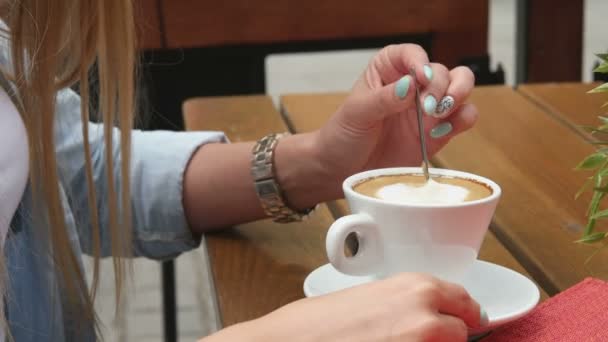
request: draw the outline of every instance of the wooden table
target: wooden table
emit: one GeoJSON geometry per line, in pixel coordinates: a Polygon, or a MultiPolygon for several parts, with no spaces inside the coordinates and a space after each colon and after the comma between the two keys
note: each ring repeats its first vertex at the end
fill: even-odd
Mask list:
{"type": "MultiPolygon", "coordinates": [[[[573,167],[593,150],[576,126],[579,122],[593,124],[593,116],[599,113],[603,97],[584,94],[591,85],[571,84],[522,85],[518,90],[501,86],[476,88],[470,100],[480,108],[481,117],[475,128],[454,140],[433,159],[439,166],[472,172],[496,180],[503,187],[503,195],[479,258],[510,267],[533,278],[540,285],[543,299],[567,288],[588,276],[607,277],[607,253],[600,253],[586,265],[585,261],[596,249],[574,243],[584,225],[587,196],[575,201],[574,194],[587,176],[583,173],[573,171],[573,167]]],[[[348,210],[343,201],[322,205],[311,219],[303,223],[280,225],[264,220],[227,229],[221,233],[208,235],[207,240],[221,320],[225,326],[260,316],[303,296],[302,283],[308,273],[327,261],[324,250],[324,233],[335,218],[345,214],[348,210]]],[[[232,141],[253,140],[273,131],[278,132],[289,129],[295,132],[304,132],[318,128],[344,100],[345,94],[314,94],[286,95],[281,98],[281,112],[277,112],[268,96],[198,98],[185,102],[184,109],[186,126],[192,130],[224,130],[232,141]]]]}

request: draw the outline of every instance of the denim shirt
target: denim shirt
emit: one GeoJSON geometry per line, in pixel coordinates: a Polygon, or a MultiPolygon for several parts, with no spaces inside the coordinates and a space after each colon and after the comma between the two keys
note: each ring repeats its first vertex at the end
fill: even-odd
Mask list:
{"type": "MultiPolygon", "coordinates": [[[[132,159],[130,167],[133,226],[133,250],[135,255],[156,259],[169,259],[198,246],[200,240],[193,236],[187,225],[182,200],[183,173],[193,153],[202,144],[214,142],[225,142],[225,136],[219,132],[202,132],[132,131],[132,159]]],[[[75,334],[75,329],[82,329],[82,322],[65,306],[66,296],[58,282],[58,276],[54,271],[48,237],[31,218],[31,192],[27,189],[11,224],[11,232],[5,243],[9,286],[5,308],[11,332],[16,341],[83,341],[83,336],[75,334]]],[[[57,95],[55,137],[56,153],[59,166],[61,193],[68,233],[74,250],[79,257],[92,251],[91,229],[88,205],[80,110],[80,97],[74,92],[66,88],[57,95]]],[[[97,194],[103,256],[111,256],[108,226],[108,215],[104,157],[106,148],[103,137],[103,126],[89,122],[90,141],[94,181],[97,194]]],[[[113,154],[116,167],[114,174],[119,177],[120,154],[118,133],[115,129],[113,154]]],[[[92,322],[84,327],[86,333],[84,341],[93,341],[95,337],[92,322]]]]}

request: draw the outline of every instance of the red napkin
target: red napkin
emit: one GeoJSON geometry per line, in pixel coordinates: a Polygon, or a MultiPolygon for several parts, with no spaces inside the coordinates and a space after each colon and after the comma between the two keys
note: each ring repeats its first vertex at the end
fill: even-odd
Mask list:
{"type": "Polygon", "coordinates": [[[592,278],[587,279],[540,304],[537,308],[528,315],[518,320],[499,328],[481,341],[486,342],[515,341],[574,341],[578,342],[589,341],[608,341],[608,282],[592,278]]]}

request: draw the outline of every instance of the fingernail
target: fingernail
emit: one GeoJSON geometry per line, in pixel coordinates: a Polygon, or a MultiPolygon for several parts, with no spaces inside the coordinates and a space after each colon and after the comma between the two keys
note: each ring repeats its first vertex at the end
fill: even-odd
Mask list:
{"type": "Polygon", "coordinates": [[[433,77],[433,72],[432,68],[428,65],[424,65],[423,68],[424,73],[426,77],[429,81],[431,81],[433,77]]]}
{"type": "Polygon", "coordinates": [[[453,128],[451,123],[449,122],[444,122],[434,127],[430,132],[430,136],[434,138],[440,138],[448,134],[452,131],[453,128]]]}
{"type": "Polygon", "coordinates": [[[480,307],[480,320],[479,324],[481,327],[485,326],[489,324],[489,318],[487,313],[484,309],[480,307]]]}
{"type": "Polygon", "coordinates": [[[438,104],[435,113],[439,115],[443,114],[447,112],[453,107],[455,102],[453,97],[451,96],[444,96],[438,104]]]}
{"type": "Polygon", "coordinates": [[[396,83],[395,92],[397,97],[401,99],[405,98],[407,95],[409,89],[410,83],[410,79],[408,76],[404,76],[396,83]]]}
{"type": "Polygon", "coordinates": [[[425,112],[429,115],[431,115],[436,112],[435,111],[437,106],[437,102],[434,96],[430,95],[426,95],[428,96],[424,99],[424,108],[425,112]]]}

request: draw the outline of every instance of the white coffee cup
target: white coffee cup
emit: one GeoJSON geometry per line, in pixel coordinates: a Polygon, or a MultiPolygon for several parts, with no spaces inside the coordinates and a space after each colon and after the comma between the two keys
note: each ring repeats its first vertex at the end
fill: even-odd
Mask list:
{"type": "Polygon", "coordinates": [[[375,278],[383,278],[399,272],[422,272],[450,281],[458,282],[477,258],[478,252],[499,200],[501,189],[496,183],[483,177],[464,172],[442,169],[430,169],[431,175],[453,177],[471,180],[485,185],[493,191],[490,195],[482,199],[454,204],[415,204],[395,203],[364,195],[353,190],[353,186],[367,179],[385,175],[422,174],[421,168],[387,168],[368,171],[356,174],[343,181],[343,189],[352,213],[335,221],[327,232],[326,245],[328,257],[333,266],[342,273],[361,276],[366,275],[375,278]],[[359,241],[359,246],[355,256],[346,256],[344,250],[346,238],[352,233],[356,233],[359,241]]]}

